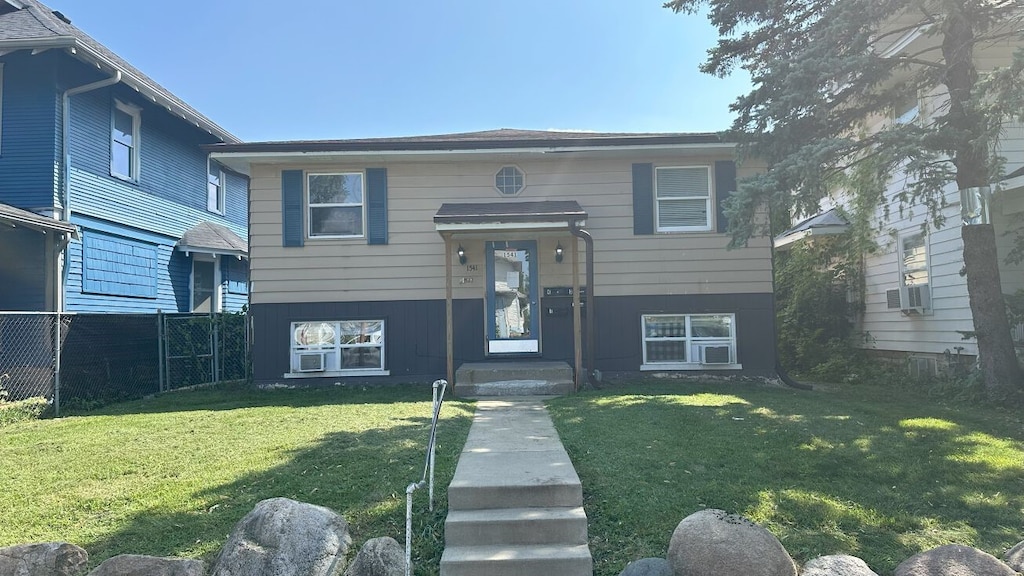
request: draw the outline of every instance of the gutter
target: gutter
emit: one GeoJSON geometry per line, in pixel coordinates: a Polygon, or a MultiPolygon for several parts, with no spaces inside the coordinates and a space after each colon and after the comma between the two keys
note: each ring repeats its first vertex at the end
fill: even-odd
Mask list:
{"type": "MultiPolygon", "coordinates": [[[[70,98],[76,95],[113,85],[121,81],[122,75],[120,70],[116,70],[111,77],[87,84],[70,88],[64,91],[61,98],[62,112],[61,157],[63,163],[61,172],[62,178],[61,192],[62,210],[62,221],[71,225],[70,169],[70,153],[69,149],[70,133],[70,98]]],[[[64,261],[64,252],[68,242],[64,241],[57,251],[57,257],[61,259],[58,264],[57,285],[55,292],[55,312],[64,312],[64,302],[63,293],[68,271],[64,261]]]]}
{"type": "Polygon", "coordinates": [[[586,348],[586,369],[588,383],[595,388],[600,388],[600,383],[597,379],[594,367],[595,355],[595,338],[596,332],[594,318],[594,310],[596,299],[594,285],[594,243],[592,235],[587,231],[580,228],[578,221],[572,221],[569,227],[569,231],[573,236],[584,240],[586,248],[586,280],[588,299],[586,310],[587,331],[586,348]]]}

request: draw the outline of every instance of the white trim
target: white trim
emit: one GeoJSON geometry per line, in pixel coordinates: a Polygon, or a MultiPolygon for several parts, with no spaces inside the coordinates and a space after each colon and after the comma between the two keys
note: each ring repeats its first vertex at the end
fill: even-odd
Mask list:
{"type": "Polygon", "coordinates": [[[906,32],[898,38],[884,50],[877,55],[881,58],[891,58],[903,50],[923,34],[928,25],[920,25],[906,32]]]}
{"type": "Polygon", "coordinates": [[[141,127],[141,108],[115,99],[114,107],[111,111],[111,120],[109,136],[110,166],[110,174],[115,177],[135,183],[139,181],[141,172],[139,147],[141,143],[140,139],[141,127]],[[115,140],[114,136],[116,111],[120,111],[132,117],[132,140],[129,158],[129,175],[118,172],[114,164],[114,152],[115,140]]]}
{"type": "Polygon", "coordinates": [[[567,221],[549,222],[551,221],[539,222],[504,222],[482,223],[451,223],[435,224],[437,232],[451,231],[455,232],[460,231],[484,231],[509,229],[513,230],[520,229],[555,229],[564,230],[568,228],[570,222],[575,222],[581,226],[585,226],[585,220],[565,220],[567,221]]]}
{"type": "Polygon", "coordinates": [[[835,226],[821,226],[810,228],[773,240],[773,244],[775,248],[781,248],[807,237],[837,235],[845,233],[850,227],[837,225],[835,226]]]}
{"type": "Polygon", "coordinates": [[[488,354],[494,354],[519,353],[535,353],[539,352],[539,339],[523,339],[519,340],[488,340],[488,354]]]}
{"type": "Polygon", "coordinates": [[[897,253],[897,261],[898,285],[901,295],[901,311],[915,311],[922,314],[929,315],[934,312],[934,306],[931,296],[931,290],[933,277],[931,267],[932,249],[930,245],[931,234],[919,232],[905,232],[898,235],[897,253]],[[928,306],[910,307],[905,295],[911,286],[905,283],[905,277],[906,273],[904,251],[904,241],[920,235],[925,253],[925,259],[923,269],[927,278],[925,282],[912,285],[915,286],[924,286],[929,291],[928,306]]]}
{"type": "Polygon", "coordinates": [[[216,165],[213,160],[208,155],[207,164],[207,210],[220,215],[224,215],[226,211],[226,185],[225,172],[218,162],[216,165]],[[210,190],[211,183],[210,177],[215,168],[218,173],[217,196],[213,198],[211,203],[210,190]]]}
{"type": "Polygon", "coordinates": [[[390,370],[368,369],[354,369],[356,370],[340,371],[308,372],[283,373],[283,378],[290,379],[315,378],[332,378],[362,376],[390,376],[390,370]]]}
{"type": "Polygon", "coordinates": [[[500,197],[515,197],[521,195],[523,191],[527,188],[526,171],[514,164],[504,164],[494,174],[492,177],[494,180],[493,187],[498,193],[500,197]],[[498,175],[510,168],[514,170],[518,173],[522,183],[520,188],[511,194],[507,194],[500,189],[497,184],[498,175]]]}
{"type": "Polygon", "coordinates": [[[327,239],[358,239],[367,237],[367,225],[366,178],[365,171],[350,171],[348,172],[307,172],[304,176],[304,195],[306,230],[306,239],[310,240],[327,239]],[[361,189],[360,193],[361,203],[329,203],[312,205],[310,198],[309,179],[314,176],[348,176],[351,175],[359,175],[361,189]],[[360,221],[361,234],[349,234],[345,235],[325,234],[312,235],[312,209],[317,208],[352,208],[360,206],[361,212],[360,221]]]}
{"type": "Polygon", "coordinates": [[[662,371],[699,371],[722,370],[739,370],[743,368],[743,365],[738,363],[728,364],[711,364],[689,363],[656,363],[652,364],[642,364],[639,371],[647,371],[651,372],[662,371]]]}
{"type": "Polygon", "coordinates": [[[715,198],[714,186],[711,165],[696,165],[656,166],[654,170],[654,189],[653,194],[655,231],[659,233],[692,232],[704,232],[714,230],[715,218],[714,202],[715,198]],[[699,200],[703,197],[676,197],[660,199],[658,195],[658,170],[687,169],[698,169],[702,168],[706,171],[708,187],[705,199],[707,225],[701,226],[671,226],[661,227],[660,222],[660,205],[662,200],[669,202],[679,200],[699,200]]]}

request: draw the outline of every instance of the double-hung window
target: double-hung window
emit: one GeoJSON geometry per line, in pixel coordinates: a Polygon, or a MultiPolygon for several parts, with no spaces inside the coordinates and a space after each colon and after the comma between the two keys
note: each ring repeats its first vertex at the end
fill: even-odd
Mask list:
{"type": "Polygon", "coordinates": [[[643,358],[642,370],[699,370],[721,368],[739,369],[736,353],[736,323],[734,314],[646,314],[642,316],[643,358]]]}
{"type": "Polygon", "coordinates": [[[291,354],[290,377],[308,376],[385,375],[385,320],[349,320],[345,321],[325,321],[295,322],[291,324],[291,354]]]}
{"type": "Polygon", "coordinates": [[[225,181],[223,171],[217,163],[208,160],[208,210],[222,215],[225,213],[225,181]]]}
{"type": "Polygon", "coordinates": [[[712,200],[710,170],[707,166],[685,167],[659,167],[655,169],[655,190],[657,231],[662,232],[693,231],[708,231],[712,229],[712,200]]]}
{"type": "Polygon", "coordinates": [[[902,237],[900,245],[901,249],[900,267],[901,281],[901,308],[922,310],[931,308],[926,235],[919,233],[902,237]]]}
{"type": "Polygon", "coordinates": [[[117,101],[116,100],[113,110],[111,137],[111,155],[110,170],[112,176],[132,181],[137,181],[139,177],[139,148],[140,108],[117,101]]]}
{"type": "Polygon", "coordinates": [[[351,173],[316,173],[308,174],[307,185],[307,195],[309,215],[309,227],[308,234],[310,238],[319,238],[360,237],[364,236],[364,179],[362,171],[351,173]]]}

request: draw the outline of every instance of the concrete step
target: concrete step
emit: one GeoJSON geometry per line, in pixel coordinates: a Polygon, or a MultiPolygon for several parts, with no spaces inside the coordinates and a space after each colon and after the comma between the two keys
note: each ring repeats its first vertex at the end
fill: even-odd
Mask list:
{"type": "Polygon", "coordinates": [[[492,546],[446,547],[441,560],[441,575],[449,576],[593,576],[593,562],[587,544],[574,545],[522,546],[504,545],[492,546]]]}
{"type": "Polygon", "coordinates": [[[445,523],[445,537],[446,547],[482,546],[490,545],[563,544],[587,544],[587,518],[582,507],[561,507],[557,508],[521,508],[494,510],[477,510],[455,511],[449,513],[445,523]]]}
{"type": "Polygon", "coordinates": [[[582,489],[579,478],[569,458],[559,443],[559,449],[510,452],[491,452],[485,451],[463,452],[459,460],[453,480],[448,489],[450,510],[468,510],[543,507],[574,507],[582,505],[582,489]]]}
{"type": "Polygon", "coordinates": [[[521,379],[474,383],[461,383],[457,377],[454,393],[456,397],[463,398],[495,397],[502,396],[560,396],[572,393],[575,387],[573,381],[525,380],[521,379]]]}
{"type": "Polygon", "coordinates": [[[465,363],[456,370],[456,384],[476,384],[490,382],[513,380],[542,380],[556,382],[573,382],[573,370],[566,362],[521,360],[518,361],[465,363]]]}

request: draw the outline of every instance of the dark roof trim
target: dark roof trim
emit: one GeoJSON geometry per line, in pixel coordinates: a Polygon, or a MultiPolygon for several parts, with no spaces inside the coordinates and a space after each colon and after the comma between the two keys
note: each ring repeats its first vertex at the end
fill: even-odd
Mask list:
{"type": "Polygon", "coordinates": [[[56,232],[68,235],[72,238],[78,239],[78,227],[70,223],[46,217],[6,204],[0,203],[0,222],[17,227],[22,226],[43,232],[56,232]]]}
{"type": "Polygon", "coordinates": [[[434,217],[435,224],[472,224],[562,222],[574,222],[587,219],[588,215],[576,201],[540,201],[542,202],[486,203],[473,203],[443,204],[434,217]]]}
{"type": "Polygon", "coordinates": [[[535,148],[580,148],[712,144],[729,144],[717,134],[639,135],[617,136],[589,136],[538,138],[504,138],[482,139],[458,138],[459,135],[411,138],[266,142],[231,144],[214,144],[201,146],[206,152],[227,153],[237,152],[250,153],[350,152],[488,150],[535,148]]]}

